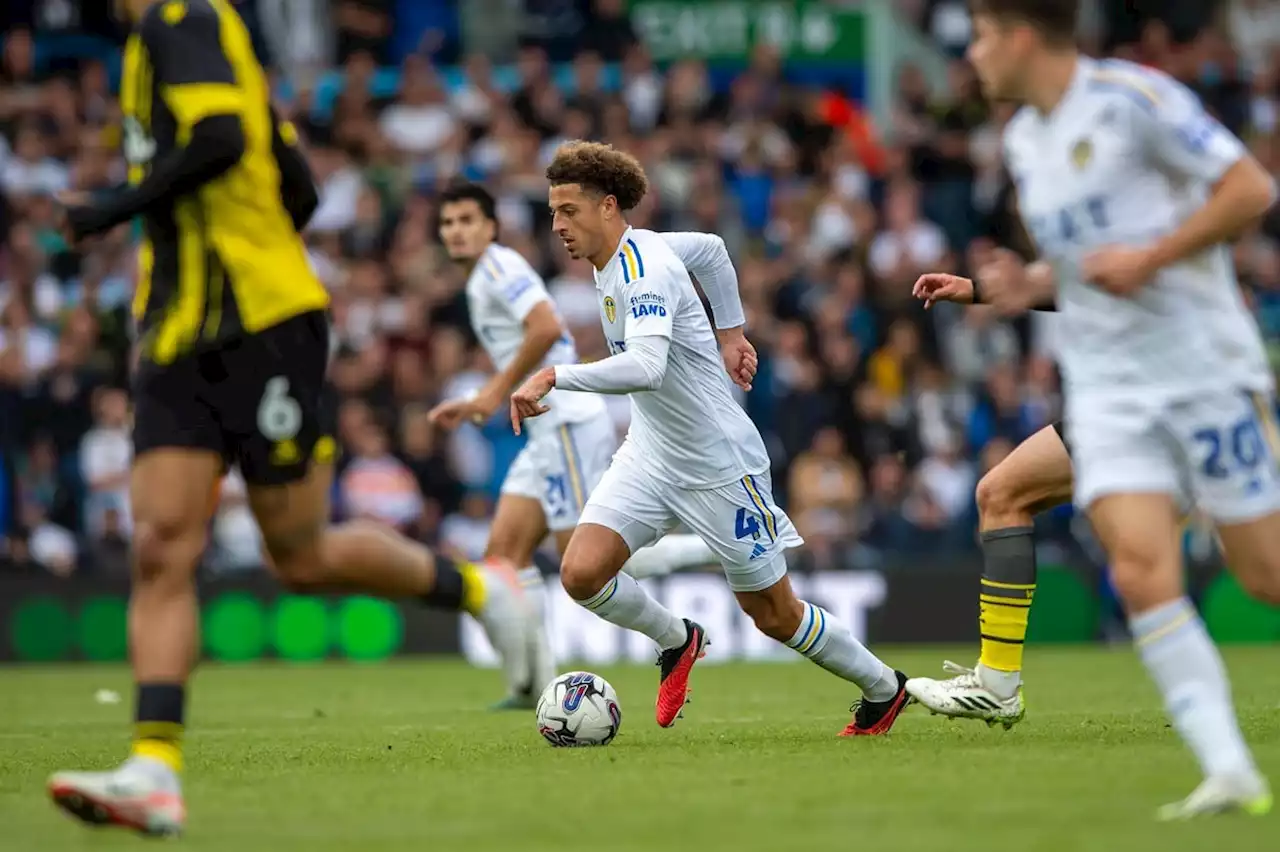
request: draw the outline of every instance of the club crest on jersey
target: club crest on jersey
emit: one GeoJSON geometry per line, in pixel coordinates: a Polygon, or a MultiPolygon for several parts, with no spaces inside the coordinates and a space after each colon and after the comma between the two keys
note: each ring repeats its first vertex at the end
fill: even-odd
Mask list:
{"type": "Polygon", "coordinates": [[[1077,170],[1083,170],[1091,162],[1093,154],[1093,143],[1087,138],[1082,138],[1075,143],[1070,151],[1070,155],[1072,163],[1077,170]]]}
{"type": "Polygon", "coordinates": [[[617,314],[617,309],[615,300],[611,297],[605,297],[603,304],[606,319],[611,324],[615,322],[617,314]]]}

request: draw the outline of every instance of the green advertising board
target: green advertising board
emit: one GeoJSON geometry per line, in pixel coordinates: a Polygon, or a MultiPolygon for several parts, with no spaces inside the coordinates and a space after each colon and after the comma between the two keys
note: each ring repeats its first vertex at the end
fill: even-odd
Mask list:
{"type": "MultiPolygon", "coordinates": [[[[284,593],[265,576],[247,580],[211,583],[202,590],[201,643],[205,658],[228,663],[270,658],[299,662],[338,658],[354,661],[378,661],[403,653],[457,653],[457,617],[454,613],[428,612],[418,604],[398,605],[362,596],[304,597],[284,593]]],[[[127,585],[118,582],[84,581],[68,583],[52,578],[0,578],[0,660],[117,662],[127,659],[127,585]]]]}
{"type": "Polygon", "coordinates": [[[743,60],[760,44],[773,45],[785,59],[806,61],[860,62],[866,55],[867,17],[860,9],[839,7],[819,0],[630,0],[631,21],[656,61],[669,61],[684,58],[711,60],[743,60]]]}

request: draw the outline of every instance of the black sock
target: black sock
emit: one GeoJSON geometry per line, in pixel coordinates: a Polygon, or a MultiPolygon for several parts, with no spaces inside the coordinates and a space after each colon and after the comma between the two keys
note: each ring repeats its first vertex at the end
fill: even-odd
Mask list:
{"type": "Polygon", "coordinates": [[[179,772],[182,767],[182,740],[184,728],[185,685],[172,683],[139,683],[136,690],[135,725],[133,754],[162,762],[179,772]]]}
{"type": "Polygon", "coordinates": [[[455,611],[461,611],[465,595],[466,585],[463,575],[453,560],[439,554],[435,554],[435,582],[433,588],[422,597],[423,602],[433,607],[455,611]]]}

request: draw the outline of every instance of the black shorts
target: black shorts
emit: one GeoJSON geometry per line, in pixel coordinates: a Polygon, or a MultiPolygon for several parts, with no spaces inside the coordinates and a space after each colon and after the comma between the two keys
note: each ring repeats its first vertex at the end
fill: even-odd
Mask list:
{"type": "Polygon", "coordinates": [[[1057,421],[1052,424],[1055,431],[1061,440],[1069,456],[1071,453],[1071,448],[1065,434],[1065,426],[1063,421],[1057,421]]]}
{"type": "Polygon", "coordinates": [[[135,406],[134,447],[136,456],[158,448],[195,448],[217,452],[228,465],[237,465],[248,484],[279,485],[304,479],[313,460],[324,463],[333,461],[336,449],[333,437],[337,403],[326,379],[329,349],[329,327],[326,312],[316,311],[299,315],[261,332],[226,342],[211,350],[184,356],[169,364],[140,363],[133,382],[135,406]]]}

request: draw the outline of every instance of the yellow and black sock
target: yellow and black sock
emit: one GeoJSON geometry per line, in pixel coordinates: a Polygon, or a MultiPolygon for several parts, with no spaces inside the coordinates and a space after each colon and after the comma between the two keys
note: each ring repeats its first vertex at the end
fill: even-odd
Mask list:
{"type": "Polygon", "coordinates": [[[432,589],[423,596],[422,600],[429,606],[477,615],[483,608],[487,597],[487,590],[484,576],[479,566],[473,563],[453,560],[436,553],[435,560],[435,582],[432,589]]]}
{"type": "Polygon", "coordinates": [[[182,743],[184,722],[185,685],[169,683],[140,683],[137,687],[135,711],[135,731],[132,749],[132,755],[158,761],[167,765],[176,772],[181,771],[183,762],[182,743]]]}
{"type": "Polygon", "coordinates": [[[984,561],[980,598],[981,653],[980,664],[986,668],[1009,673],[1021,671],[1024,645],[1036,581],[1036,559],[1032,527],[1012,527],[982,533],[981,539],[984,561]]]}

